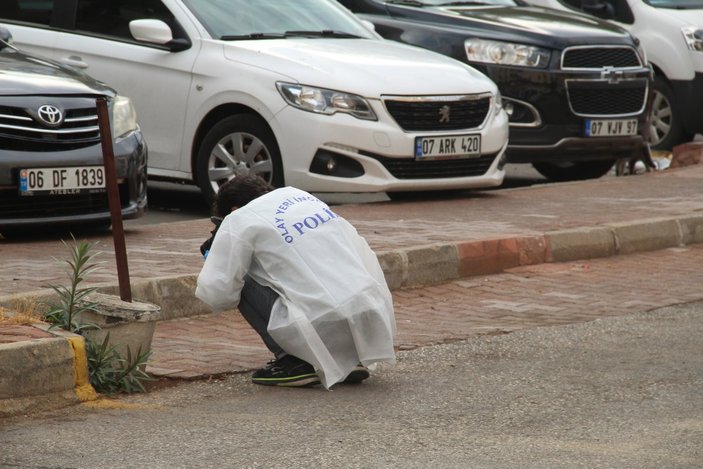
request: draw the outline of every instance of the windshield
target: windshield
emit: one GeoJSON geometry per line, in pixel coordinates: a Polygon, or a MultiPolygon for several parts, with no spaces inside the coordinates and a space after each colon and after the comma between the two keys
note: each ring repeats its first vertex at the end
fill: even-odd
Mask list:
{"type": "Polygon", "coordinates": [[[522,4],[515,0],[466,0],[462,1],[450,0],[388,0],[389,3],[414,5],[417,6],[517,6],[522,4]]]}
{"type": "Polygon", "coordinates": [[[645,2],[651,6],[656,8],[679,9],[703,9],[703,0],[645,0],[645,2]]]}
{"type": "Polygon", "coordinates": [[[334,0],[184,0],[185,4],[214,38],[235,39],[264,39],[297,36],[314,37],[352,37],[375,38],[374,34],[369,31],[361,21],[334,0]]]}

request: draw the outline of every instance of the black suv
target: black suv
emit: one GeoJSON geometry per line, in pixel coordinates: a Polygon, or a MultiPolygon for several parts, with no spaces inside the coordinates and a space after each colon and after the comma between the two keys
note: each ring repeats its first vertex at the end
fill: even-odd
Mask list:
{"type": "Polygon", "coordinates": [[[382,37],[426,48],[452,57],[479,69],[496,83],[503,95],[504,106],[510,117],[510,133],[507,161],[513,163],[531,163],[542,174],[551,180],[572,180],[599,177],[607,173],[617,159],[649,158],[649,147],[645,139],[648,96],[652,78],[651,68],[644,62],[635,39],[622,28],[600,20],[527,5],[519,0],[482,0],[460,1],[436,0],[337,0],[362,18],[371,22],[382,37]]]}
{"type": "Polygon", "coordinates": [[[89,223],[95,225],[110,225],[110,211],[106,193],[102,148],[97,115],[96,98],[107,97],[110,116],[122,214],[124,218],[137,218],[143,214],[147,203],[146,184],[147,148],[137,124],[131,101],[106,85],[70,68],[45,59],[24,54],[11,45],[11,35],[7,29],[0,27],[0,229],[32,225],[89,223]]]}

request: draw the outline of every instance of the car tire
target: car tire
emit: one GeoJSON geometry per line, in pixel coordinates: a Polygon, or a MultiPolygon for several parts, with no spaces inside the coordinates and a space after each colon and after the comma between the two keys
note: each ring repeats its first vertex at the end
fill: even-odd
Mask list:
{"type": "Polygon", "coordinates": [[[284,185],[283,168],[279,148],[273,133],[265,122],[258,117],[246,114],[238,114],[222,119],[208,131],[199,148],[196,165],[196,174],[198,185],[207,203],[212,205],[218,188],[229,180],[242,175],[257,174],[276,188],[284,185]]]}
{"type": "Polygon", "coordinates": [[[653,100],[650,118],[649,139],[652,149],[657,150],[670,150],[676,145],[692,139],[692,135],[687,135],[684,129],[675,104],[673,91],[667,80],[661,76],[656,76],[653,83],[653,100]]]}
{"type": "Polygon", "coordinates": [[[601,177],[608,173],[615,163],[614,159],[610,160],[600,160],[585,162],[569,162],[559,163],[547,162],[533,163],[533,167],[541,174],[550,180],[559,182],[580,180],[593,179],[601,177]]]}

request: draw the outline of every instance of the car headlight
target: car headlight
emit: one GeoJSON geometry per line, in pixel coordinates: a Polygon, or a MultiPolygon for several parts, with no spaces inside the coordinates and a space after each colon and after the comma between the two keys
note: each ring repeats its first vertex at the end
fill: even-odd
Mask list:
{"type": "Polygon", "coordinates": [[[465,41],[465,48],[468,60],[472,62],[491,63],[496,64],[517,66],[539,68],[544,68],[548,65],[550,54],[549,50],[521,44],[478,39],[469,39],[465,41]]]}
{"type": "Polygon", "coordinates": [[[360,96],[332,90],[302,85],[278,82],[277,85],[278,90],[286,102],[292,106],[305,111],[323,114],[330,115],[340,112],[349,114],[360,119],[371,120],[378,120],[372,109],[366,100],[360,96]]]}
{"type": "Polygon", "coordinates": [[[685,42],[690,50],[695,51],[703,51],[703,30],[698,28],[694,26],[686,26],[681,29],[683,34],[685,42]]]}
{"type": "Polygon", "coordinates": [[[137,128],[136,112],[131,101],[128,97],[118,95],[113,99],[111,112],[112,130],[113,138],[118,138],[123,136],[132,131],[136,130],[137,128]]]}

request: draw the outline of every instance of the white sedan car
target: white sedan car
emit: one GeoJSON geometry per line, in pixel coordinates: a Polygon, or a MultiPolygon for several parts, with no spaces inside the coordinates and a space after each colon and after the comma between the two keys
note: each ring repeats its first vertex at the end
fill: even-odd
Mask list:
{"type": "Polygon", "coordinates": [[[256,172],[276,186],[289,185],[316,192],[400,192],[499,186],[504,178],[503,157],[508,137],[508,121],[495,83],[474,69],[439,54],[384,40],[337,2],[330,0],[167,0],[106,2],[93,0],[55,0],[51,2],[20,2],[14,7],[0,9],[0,24],[11,30],[17,45],[84,70],[132,98],[150,150],[149,176],[197,183],[209,201],[223,182],[241,173],[256,172]]]}

